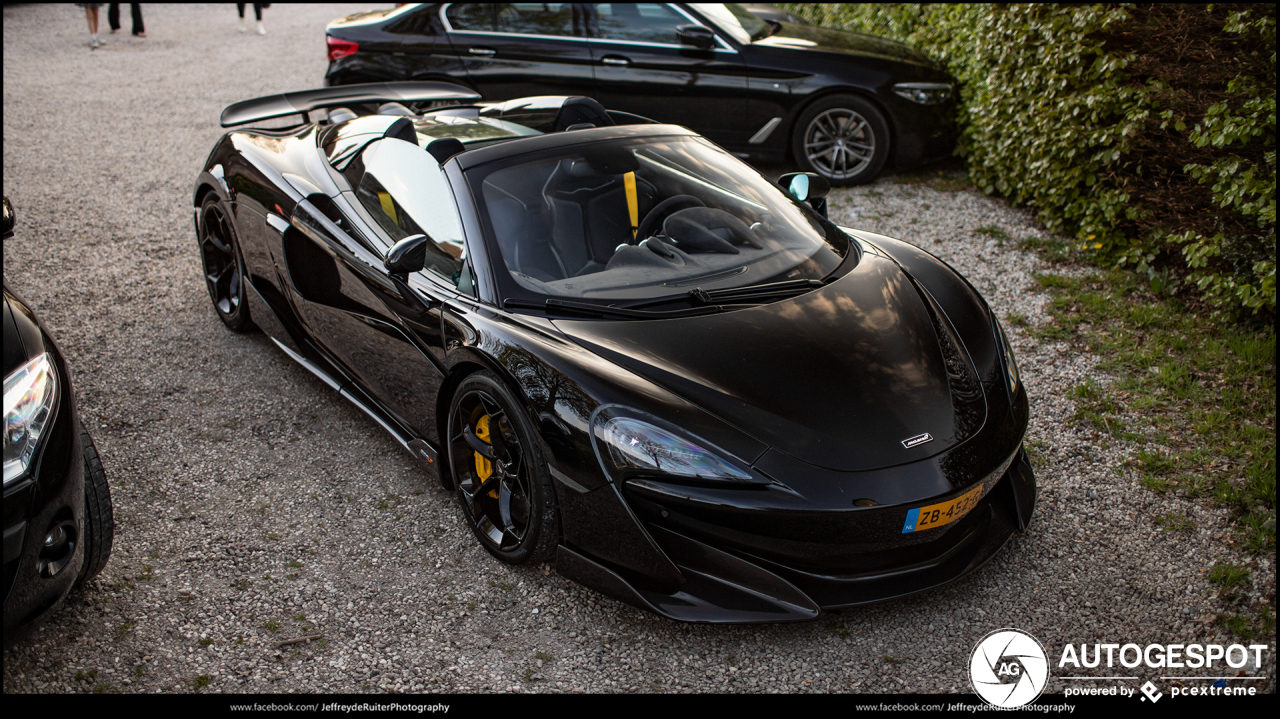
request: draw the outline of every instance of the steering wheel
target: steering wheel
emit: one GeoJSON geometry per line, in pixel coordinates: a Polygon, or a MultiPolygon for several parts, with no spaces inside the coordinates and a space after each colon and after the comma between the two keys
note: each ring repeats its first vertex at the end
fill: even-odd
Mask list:
{"type": "Polygon", "coordinates": [[[650,210],[639,224],[636,240],[638,241],[646,239],[651,236],[651,231],[656,227],[660,227],[668,216],[679,210],[695,207],[705,207],[705,203],[696,197],[688,195],[677,195],[663,201],[650,210]]]}

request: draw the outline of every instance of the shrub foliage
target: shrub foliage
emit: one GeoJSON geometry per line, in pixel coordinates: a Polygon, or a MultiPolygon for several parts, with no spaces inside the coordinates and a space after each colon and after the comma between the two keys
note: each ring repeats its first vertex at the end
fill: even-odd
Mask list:
{"type": "Polygon", "coordinates": [[[913,44],[943,62],[960,82],[962,139],[958,152],[966,157],[972,179],[985,191],[1031,207],[1048,228],[1079,239],[1078,249],[1103,262],[1134,266],[1159,290],[1172,291],[1183,279],[1218,309],[1252,313],[1273,321],[1275,309],[1275,15],[1275,5],[1063,5],[787,4],[789,8],[819,24],[873,34],[913,44]]]}

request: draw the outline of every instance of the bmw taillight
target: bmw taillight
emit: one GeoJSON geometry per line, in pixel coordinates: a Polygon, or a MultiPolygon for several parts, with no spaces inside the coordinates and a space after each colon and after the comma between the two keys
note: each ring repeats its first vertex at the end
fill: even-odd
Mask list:
{"type": "Polygon", "coordinates": [[[328,58],[331,62],[358,52],[358,43],[340,39],[326,35],[326,39],[328,50],[328,58]]]}

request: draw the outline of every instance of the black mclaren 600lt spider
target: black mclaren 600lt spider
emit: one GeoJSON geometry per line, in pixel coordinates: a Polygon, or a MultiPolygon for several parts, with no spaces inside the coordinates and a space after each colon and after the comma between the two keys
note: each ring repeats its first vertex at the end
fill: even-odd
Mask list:
{"type": "Polygon", "coordinates": [[[298,115],[294,128],[232,130],[216,144],[193,188],[195,225],[208,287],[218,315],[232,331],[260,327],[283,351],[373,418],[454,492],[478,541],[497,559],[511,564],[551,559],[561,574],[631,604],[686,622],[805,621],[828,609],[894,598],[944,584],[979,567],[1032,518],[1037,486],[1022,446],[1029,405],[1008,341],[989,307],[970,284],[944,263],[908,243],[831,224],[824,216],[827,182],[815,174],[793,173],[775,183],[692,131],[611,110],[585,97],[537,97],[483,104],[472,91],[443,82],[403,82],[335,87],[244,101],[223,111],[223,127],[298,115]]]}

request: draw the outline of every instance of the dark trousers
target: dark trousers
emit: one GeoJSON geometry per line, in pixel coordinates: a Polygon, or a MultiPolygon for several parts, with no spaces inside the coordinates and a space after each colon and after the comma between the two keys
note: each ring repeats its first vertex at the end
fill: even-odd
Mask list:
{"type": "MultiPolygon", "coordinates": [[[[132,22],[132,34],[137,35],[145,32],[142,14],[140,4],[136,3],[130,3],[132,22]]],[[[120,16],[118,3],[109,3],[108,18],[109,24],[112,31],[116,31],[120,29],[120,16]]]]}
{"type": "MultiPolygon", "coordinates": [[[[253,3],[255,19],[260,22],[262,19],[262,10],[270,4],[253,3]]],[[[240,18],[244,18],[244,14],[246,3],[237,3],[238,14],[240,18]]]]}

